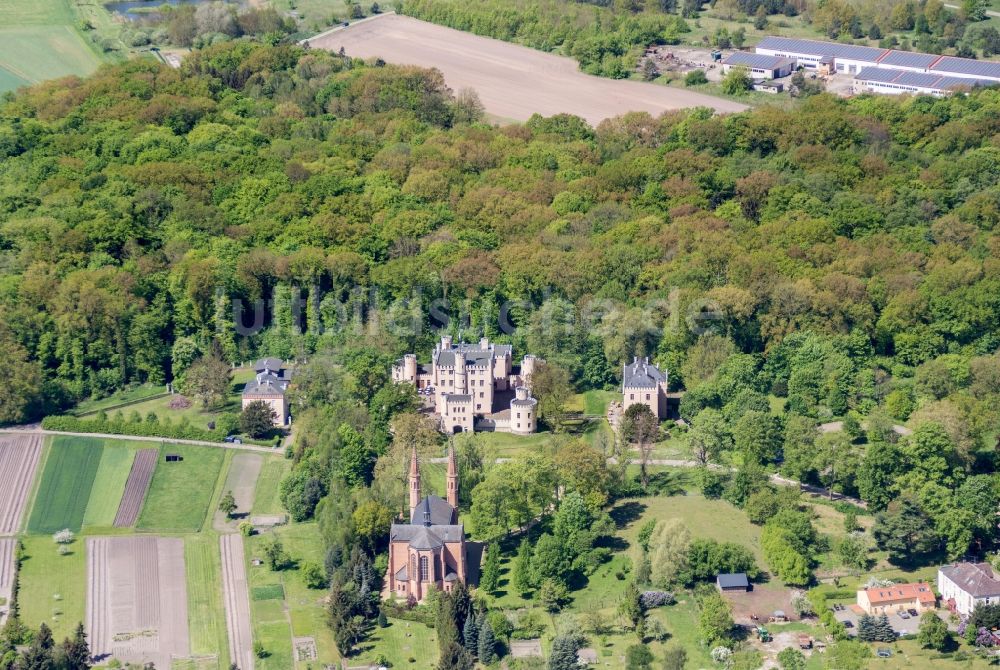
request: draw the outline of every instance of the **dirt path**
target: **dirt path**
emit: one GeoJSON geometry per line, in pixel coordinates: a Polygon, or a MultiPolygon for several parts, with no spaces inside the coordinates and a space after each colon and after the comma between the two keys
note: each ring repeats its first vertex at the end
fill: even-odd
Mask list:
{"type": "Polygon", "coordinates": [[[135,524],[153,476],[159,452],[159,449],[143,449],[136,453],[116,515],[113,526],[120,527],[130,527],[135,524]]]}
{"type": "Polygon", "coordinates": [[[12,535],[18,531],[42,450],[42,436],[26,435],[0,437],[0,535],[12,535]]]}
{"type": "Polygon", "coordinates": [[[389,62],[439,69],[454,92],[467,88],[476,90],[487,112],[502,118],[523,121],[536,112],[548,117],[561,112],[582,116],[591,124],[632,111],[647,111],[655,116],[667,110],[700,106],[712,108],[720,112],[735,112],[745,110],[747,105],[689,90],[644,82],[602,78],[582,73],[572,59],[394,14],[386,14],[339,30],[328,31],[307,40],[310,46],[336,51],[343,47],[348,56],[366,58],[380,57],[389,62]]]}
{"type": "Polygon", "coordinates": [[[242,453],[234,455],[225,484],[224,491],[232,491],[237,505],[237,509],[233,519],[227,519],[225,514],[217,510],[213,522],[214,529],[221,532],[231,532],[236,529],[239,520],[249,516],[253,503],[257,480],[263,465],[263,456],[253,453],[242,453]]]}
{"type": "Polygon", "coordinates": [[[222,559],[222,571],[224,600],[231,661],[242,670],[254,670],[254,656],[252,652],[252,637],[250,619],[250,610],[243,541],[243,537],[238,534],[220,535],[220,548],[222,559]]]}
{"type": "Polygon", "coordinates": [[[31,436],[68,436],[131,441],[148,442],[163,444],[184,444],[198,446],[205,446],[263,453],[278,453],[274,448],[255,445],[168,438],[132,435],[73,432],[45,430],[37,427],[6,428],[0,429],[0,434],[31,436]]]}

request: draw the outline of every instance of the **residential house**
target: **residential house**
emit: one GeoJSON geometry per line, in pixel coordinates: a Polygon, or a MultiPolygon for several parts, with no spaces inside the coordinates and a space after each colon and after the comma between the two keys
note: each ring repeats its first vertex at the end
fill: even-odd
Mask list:
{"type": "Polygon", "coordinates": [[[872,615],[889,614],[903,610],[914,609],[920,612],[934,608],[936,604],[936,598],[930,585],[925,582],[917,582],[881,587],[874,587],[858,590],[857,595],[857,604],[866,613],[872,615]]]}
{"type": "Polygon", "coordinates": [[[255,378],[245,385],[241,398],[241,407],[245,409],[249,404],[255,401],[262,401],[271,407],[275,414],[274,425],[279,426],[284,426],[288,424],[291,418],[286,390],[291,380],[291,372],[284,362],[276,358],[262,358],[254,364],[255,378]]]}
{"type": "Polygon", "coordinates": [[[978,604],[1000,604],[1000,577],[990,564],[963,562],[955,564],[941,566],[938,570],[937,584],[943,605],[963,616],[968,616],[978,604]]]}

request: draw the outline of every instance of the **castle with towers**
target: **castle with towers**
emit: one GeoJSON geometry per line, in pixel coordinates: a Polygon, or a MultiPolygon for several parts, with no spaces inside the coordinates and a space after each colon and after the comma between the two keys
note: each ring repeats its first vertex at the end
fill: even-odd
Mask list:
{"type": "Polygon", "coordinates": [[[458,582],[466,583],[468,571],[464,527],[458,519],[458,473],[454,447],[449,447],[446,483],[446,500],[432,494],[421,498],[421,482],[416,448],[412,449],[409,473],[409,523],[393,523],[390,530],[388,579],[388,593],[409,600],[422,601],[432,589],[451,593],[458,582]]]}
{"type": "Polygon", "coordinates": [[[447,433],[482,431],[508,432],[524,436],[537,431],[537,401],[530,393],[531,376],[542,361],[531,354],[525,355],[519,366],[512,365],[512,346],[490,342],[486,337],[475,343],[453,343],[451,336],[443,336],[433,351],[430,365],[418,364],[416,354],[407,354],[392,366],[392,378],[394,382],[414,384],[425,402],[439,419],[441,430],[447,433]]]}

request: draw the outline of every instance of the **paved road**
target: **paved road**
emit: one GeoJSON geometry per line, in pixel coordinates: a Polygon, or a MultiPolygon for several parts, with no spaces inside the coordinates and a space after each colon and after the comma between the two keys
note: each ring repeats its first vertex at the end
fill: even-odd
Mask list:
{"type": "Polygon", "coordinates": [[[245,444],[166,438],[158,437],[78,432],[55,431],[38,428],[2,428],[0,433],[7,434],[89,437],[120,440],[204,446],[265,453],[279,453],[274,448],[245,444]]]}
{"type": "MultiPolygon", "coordinates": [[[[792,487],[797,486],[800,490],[811,494],[825,497],[834,501],[843,501],[865,509],[867,508],[867,503],[861,499],[837,493],[831,493],[829,489],[799,482],[793,479],[783,477],[776,473],[769,476],[770,481],[776,485],[792,487]]],[[[702,466],[699,462],[693,460],[673,459],[650,459],[646,465],[655,466],[686,468],[694,468],[702,466]]],[[[734,469],[719,464],[709,463],[707,468],[718,471],[731,471],[734,469]]],[[[446,463],[447,459],[443,457],[429,458],[425,461],[432,463],[446,463]]],[[[640,465],[641,461],[637,459],[629,459],[629,465],[640,465]]],[[[510,461],[510,458],[497,458],[495,462],[500,463],[510,461]]],[[[612,464],[618,463],[614,457],[610,457],[607,463],[612,464]]]]}

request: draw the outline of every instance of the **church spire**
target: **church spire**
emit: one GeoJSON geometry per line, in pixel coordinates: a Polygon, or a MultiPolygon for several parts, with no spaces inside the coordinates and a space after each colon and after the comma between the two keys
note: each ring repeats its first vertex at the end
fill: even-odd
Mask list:
{"type": "Polygon", "coordinates": [[[455,451],[453,443],[449,442],[447,477],[447,501],[457,513],[458,505],[458,474],[455,451]]]}
{"type": "Polygon", "coordinates": [[[411,458],[409,474],[409,504],[411,521],[414,512],[419,503],[421,495],[420,477],[416,446],[413,446],[411,454],[411,458]]]}

